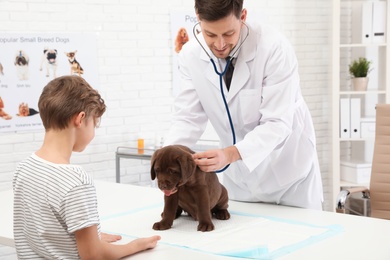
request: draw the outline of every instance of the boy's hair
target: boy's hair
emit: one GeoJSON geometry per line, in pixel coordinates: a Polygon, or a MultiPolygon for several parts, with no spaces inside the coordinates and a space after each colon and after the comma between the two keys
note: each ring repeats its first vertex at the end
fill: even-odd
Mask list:
{"type": "Polygon", "coordinates": [[[38,102],[39,112],[44,126],[46,130],[52,129],[59,130],[67,128],[70,121],[74,116],[83,111],[86,113],[86,118],[92,116],[94,119],[102,116],[106,109],[106,105],[98,92],[94,89],[80,76],[62,76],[50,81],[44,88],[38,102]]]}
{"type": "Polygon", "coordinates": [[[221,19],[233,13],[236,18],[240,19],[243,6],[243,0],[195,0],[195,10],[198,15],[200,20],[211,21],[216,21],[221,19]]]}

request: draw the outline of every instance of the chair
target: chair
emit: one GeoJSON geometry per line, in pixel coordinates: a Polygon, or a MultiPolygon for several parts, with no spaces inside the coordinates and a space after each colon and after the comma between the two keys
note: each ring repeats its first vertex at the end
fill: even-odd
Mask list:
{"type": "Polygon", "coordinates": [[[376,107],[376,121],[375,140],[374,151],[370,181],[370,185],[369,188],[363,187],[356,187],[344,190],[339,193],[336,204],[336,212],[341,213],[346,213],[346,209],[345,205],[350,195],[359,192],[363,194],[363,198],[369,199],[370,203],[371,211],[370,217],[386,219],[390,219],[390,104],[378,104],[376,107]]]}

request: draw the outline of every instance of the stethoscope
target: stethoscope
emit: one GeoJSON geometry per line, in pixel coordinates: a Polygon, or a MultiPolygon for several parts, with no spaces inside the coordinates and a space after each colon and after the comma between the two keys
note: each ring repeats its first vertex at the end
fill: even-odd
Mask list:
{"type": "MultiPolygon", "coordinates": [[[[247,27],[247,32],[245,37],[241,42],[240,44],[234,51],[230,56],[230,58],[227,62],[223,71],[221,72],[218,71],[216,64],[213,58],[212,57],[204,47],[200,41],[197,36],[196,27],[201,23],[199,22],[194,25],[193,30],[193,34],[195,38],[198,42],[201,47],[210,59],[211,62],[214,68],[215,73],[219,76],[220,82],[220,90],[222,98],[222,99],[224,103],[228,118],[232,134],[233,141],[233,145],[237,144],[236,143],[236,138],[235,131],[230,112],[226,99],[224,92],[223,85],[223,77],[226,73],[229,66],[236,53],[238,52],[249,35],[249,28],[246,24],[245,22],[241,22],[247,27]]],[[[231,164],[229,164],[223,168],[219,170],[214,171],[218,173],[225,171],[230,165],[231,164]]]]}

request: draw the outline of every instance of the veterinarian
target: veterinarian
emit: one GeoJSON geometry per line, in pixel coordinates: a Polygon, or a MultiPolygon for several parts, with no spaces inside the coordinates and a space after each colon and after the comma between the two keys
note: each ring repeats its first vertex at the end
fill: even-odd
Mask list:
{"type": "Polygon", "coordinates": [[[279,33],[267,26],[246,23],[247,10],[243,8],[243,0],[195,0],[195,10],[200,23],[201,33],[184,45],[179,55],[179,68],[181,76],[180,91],[175,100],[175,109],[172,126],[166,137],[164,145],[180,144],[192,147],[203,133],[209,119],[219,137],[222,149],[209,150],[192,156],[203,171],[215,171],[230,165],[224,172],[223,183],[229,193],[229,198],[233,200],[270,203],[322,210],[323,190],[317,154],[315,133],[310,113],[301,93],[297,59],[290,43],[279,33]],[[233,54],[234,72],[228,89],[225,76],[222,84],[211,60],[216,63],[216,67],[221,73],[229,61],[224,60],[233,54]],[[229,111],[234,129],[230,127],[227,112],[229,111]],[[221,96],[221,89],[226,99],[227,109],[221,96]],[[236,141],[233,146],[232,135],[233,129],[236,141]]]}

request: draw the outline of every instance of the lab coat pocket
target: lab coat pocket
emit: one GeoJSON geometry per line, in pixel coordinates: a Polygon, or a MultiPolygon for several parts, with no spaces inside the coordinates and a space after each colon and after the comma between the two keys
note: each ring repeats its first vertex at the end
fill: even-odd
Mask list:
{"type": "Polygon", "coordinates": [[[242,119],[244,124],[250,124],[255,122],[259,122],[261,116],[259,111],[261,103],[261,90],[259,89],[243,89],[239,94],[239,108],[241,116],[242,119]]]}

